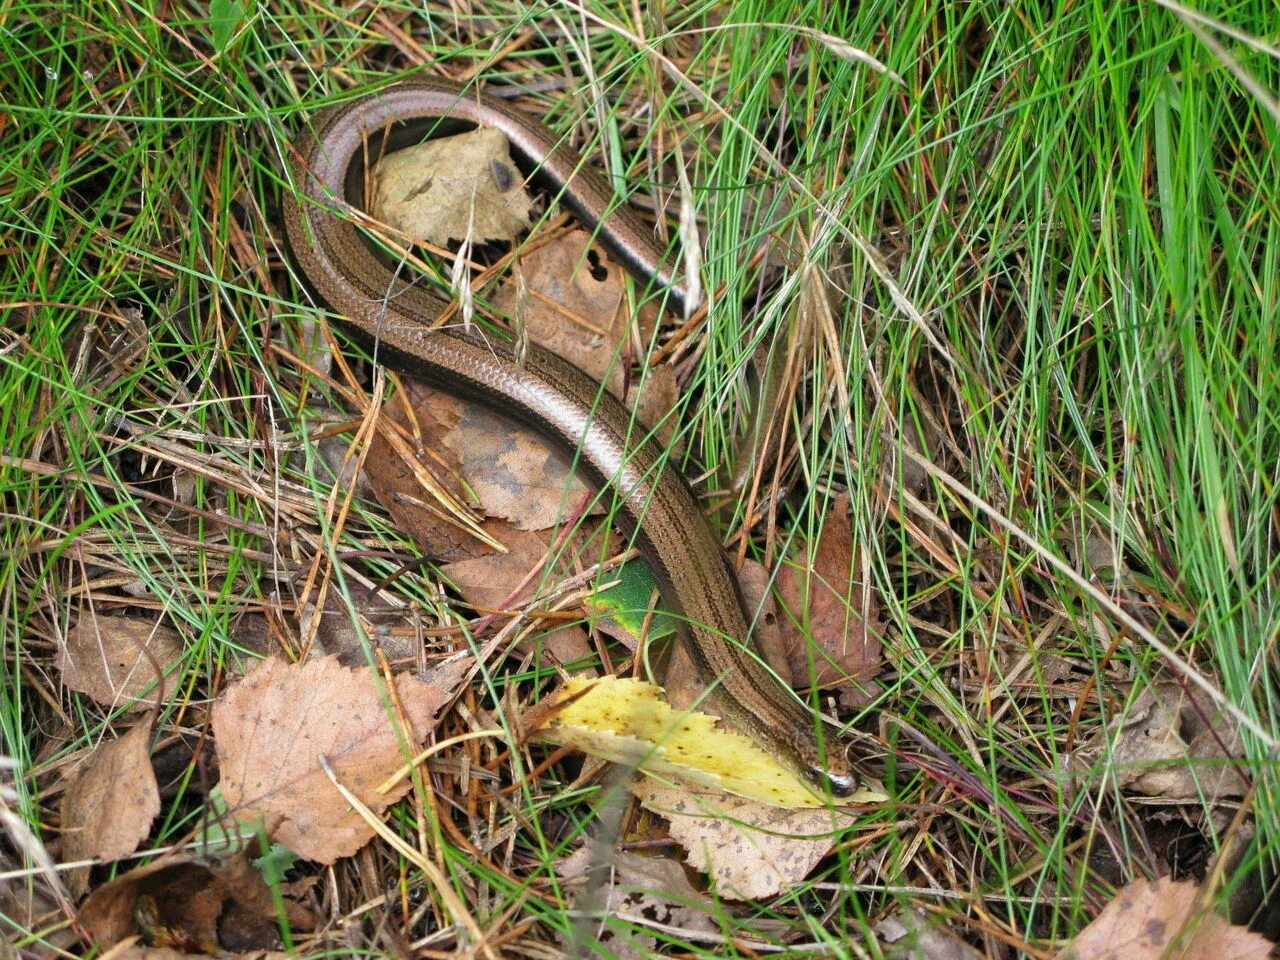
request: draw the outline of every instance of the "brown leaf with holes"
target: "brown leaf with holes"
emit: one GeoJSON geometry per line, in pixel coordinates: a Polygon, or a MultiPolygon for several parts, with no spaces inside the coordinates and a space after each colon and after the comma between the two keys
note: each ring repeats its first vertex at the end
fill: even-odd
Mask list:
{"type": "Polygon", "coordinates": [[[754,899],[771,897],[800,883],[831,849],[840,830],[850,825],[855,819],[849,814],[824,807],[785,809],[723,794],[699,794],[661,785],[646,779],[631,786],[645,808],[669,820],[669,833],[687,852],[687,864],[714,879],[718,895],[732,899],[754,899]]]}
{"type": "MultiPolygon", "coordinates": [[[[539,595],[545,595],[567,571],[567,560],[552,564],[552,575],[543,576],[549,549],[547,540],[535,533],[516,530],[502,537],[508,553],[455,562],[442,567],[442,573],[455,584],[467,602],[483,613],[515,608],[539,595]]],[[[539,644],[558,664],[565,665],[590,656],[592,649],[587,633],[580,624],[569,624],[549,631],[540,637],[539,644]]],[[[581,611],[579,606],[567,608],[571,612],[581,611]]]]}
{"type": "Polygon", "coordinates": [[[198,953],[219,956],[253,950],[279,949],[279,911],[283,909],[288,926],[296,933],[313,929],[316,921],[309,910],[285,896],[279,903],[259,872],[251,866],[245,853],[223,861],[206,861],[182,856],[170,857],[125,873],[94,891],[81,907],[80,918],[98,947],[109,948],[129,937],[141,937],[153,950],[139,956],[157,957],[156,950],[175,950],[187,955],[198,953]]]}
{"type": "MultiPolygon", "coordinates": [[[[118,739],[101,742],[83,763],[62,798],[61,811],[64,863],[96,858],[107,862],[119,859],[135,851],[148,834],[161,805],[158,786],[150,760],[151,724],[140,722],[118,739]]],[[[68,887],[76,897],[87,891],[88,868],[77,868],[67,874],[68,887]]]]}
{"type": "Polygon", "coordinates": [[[678,388],[672,370],[664,365],[647,369],[642,378],[628,376],[632,361],[644,358],[659,316],[656,303],[642,305],[637,321],[627,311],[625,271],[593,243],[590,232],[573,230],[522,255],[520,263],[527,296],[518,296],[519,283],[506,281],[490,299],[494,308],[512,316],[533,341],[573,363],[634,409],[641,423],[658,429],[660,437],[669,437],[670,429],[662,424],[677,400],[678,388]]]}
{"type": "Polygon", "coordinates": [[[478,243],[493,240],[511,240],[530,226],[531,201],[524,188],[524,179],[510,159],[510,147],[504,134],[495,128],[484,127],[454,136],[437,138],[387,154],[376,164],[372,208],[375,216],[414,239],[443,246],[450,240],[470,239],[478,243]]]}
{"type": "Polygon", "coordinates": [[[798,687],[851,687],[850,680],[866,679],[879,671],[882,656],[877,606],[872,595],[863,588],[855,568],[853,532],[849,520],[849,499],[847,493],[835,498],[826,514],[817,545],[801,549],[792,562],[786,563],[778,575],[778,592],[785,607],[779,620],[794,681],[798,687]]]}
{"type": "Polygon", "coordinates": [[[332,656],[298,664],[274,658],[263,661],[238,682],[227,687],[213,708],[212,721],[220,767],[222,792],[231,813],[240,820],[262,821],[271,837],[307,859],[328,863],[354,853],[373,836],[373,830],[345,801],[320,766],[323,755],[339,781],[376,814],[381,814],[411,788],[407,779],[386,795],[375,789],[408,760],[408,753],[422,744],[442,706],[448,702],[470,665],[460,661],[440,668],[424,681],[403,673],[396,678],[394,699],[410,726],[404,730],[381,682],[368,668],[344,668],[332,656]]]}
{"type": "MultiPolygon", "coordinates": [[[[65,640],[59,647],[57,664],[66,685],[105,706],[127,705],[130,710],[145,709],[155,704],[157,667],[168,672],[182,657],[182,643],[178,633],[171,627],[153,617],[99,616],[90,609],[85,609],[65,636],[65,640]]],[[[166,682],[165,697],[173,694],[173,683],[166,682]]]]}
{"type": "MultiPolygon", "coordinates": [[[[630,358],[642,356],[658,315],[652,305],[644,308],[644,333],[635,331],[624,310],[622,269],[590,247],[590,234],[577,230],[528,253],[521,261],[528,297],[517,298],[515,282],[508,281],[494,293],[493,307],[514,314],[532,341],[572,362],[638,409],[641,424],[662,424],[674,406],[679,392],[670,367],[647,368],[641,377],[629,378],[630,358]]],[[[463,402],[416,385],[410,398],[426,451],[421,463],[456,494],[474,493],[488,516],[506,519],[522,530],[548,529],[581,509],[597,510],[588,487],[572,476],[568,460],[535,432],[522,428],[498,410],[463,402]],[[447,478],[451,467],[465,484],[447,478]]],[[[445,522],[408,467],[386,444],[375,440],[364,467],[375,496],[430,555],[451,561],[486,554],[464,533],[445,522]]],[[[398,404],[387,413],[401,423],[409,423],[398,404]]]]}
{"type": "Polygon", "coordinates": [[[1255,960],[1262,960],[1272,955],[1273,943],[1243,926],[1233,925],[1203,904],[1201,886],[1191,881],[1175,881],[1166,877],[1154,881],[1138,880],[1121,888],[1100,914],[1057,955],[1060,960],[1255,960]]]}

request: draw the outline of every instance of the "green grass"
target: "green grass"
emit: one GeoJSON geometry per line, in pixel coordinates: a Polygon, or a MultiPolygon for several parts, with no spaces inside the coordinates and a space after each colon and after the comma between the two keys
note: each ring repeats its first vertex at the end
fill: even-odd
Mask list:
{"type": "MultiPolygon", "coordinates": [[[[1121,881],[1174,868],[1195,874],[1225,841],[1232,812],[1177,842],[1144,802],[1117,789],[1106,751],[1076,784],[1060,775],[1067,753],[1124,712],[1150,680],[1181,677],[1143,636],[1164,644],[1243,716],[1254,840],[1225,883],[1279,867],[1280,789],[1276,774],[1280,543],[1280,190],[1276,116],[1238,78],[1280,90],[1275,7],[1265,0],[1199,7],[1263,47],[1211,30],[1227,61],[1168,10],[1145,3],[700,5],[656,19],[663,5],[528,8],[488,1],[454,9],[401,2],[361,6],[283,3],[188,5],[0,1],[0,498],[5,520],[0,537],[0,729],[21,819],[55,850],[58,773],[118,719],[62,688],[52,662],[57,638],[84,608],[163,611],[185,637],[180,703],[201,703],[236,665],[236,620],[285,592],[296,558],[402,544],[378,508],[365,503],[335,543],[324,520],[333,475],[304,437],[329,389],[265,348],[273,341],[299,351],[302,321],[314,316],[282,257],[278,212],[289,140],[322,101],[434,58],[448,74],[530,87],[568,76],[565,96],[537,93],[522,99],[641,195],[677,210],[673,158],[684,160],[700,220],[704,288],[718,292],[712,323],[696,331],[680,419],[689,471],[740,469],[753,453],[739,442],[748,360],[758,343],[793,343],[805,375],[787,417],[788,495],[753,530],[749,553],[773,563],[790,537],[816,531],[829,491],[850,490],[856,537],[888,622],[882,696],[858,725],[888,736],[893,804],[865,815],[805,890],[718,914],[723,934],[750,937],[765,918],[844,955],[897,900],[933,907],[973,941],[1038,946],[1073,935],[1121,881]],[[173,495],[157,455],[165,444],[200,464],[191,504],[234,521],[167,510],[127,486],[173,495]],[[770,230],[789,236],[793,253],[763,286],[749,260],[770,230]],[[1093,533],[1124,563],[1121,576],[1077,564],[1070,545],[1093,533]],[[905,424],[935,469],[912,494],[903,489],[905,424]],[[902,82],[840,57],[818,34],[844,39],[878,57],[902,82]],[[1064,558],[1090,580],[1087,590],[1044,556],[1064,558]],[[291,555],[269,534],[288,528],[291,555]]],[[[443,832],[440,862],[484,927],[504,913],[534,941],[570,925],[553,864],[608,806],[601,791],[557,796],[549,778],[526,788],[511,861],[493,871],[443,832]]],[[[188,839],[204,797],[194,767],[158,821],[154,849],[188,839]]],[[[368,862],[374,887],[424,896],[424,881],[385,850],[368,862]]],[[[357,908],[366,894],[349,870],[337,880],[334,916],[357,908]]],[[[728,535],[762,507],[743,498],[720,516],[728,535]]],[[[172,710],[160,729],[202,727],[203,713],[172,710]]],[[[394,588],[434,609],[431,588],[402,577],[394,588]]],[[[489,696],[516,681],[496,665],[489,696]]],[[[392,822],[414,843],[415,811],[392,822]]],[[[433,932],[429,919],[403,933],[410,943],[433,932]]],[[[398,565],[387,559],[361,568],[385,576],[398,565]]]]}

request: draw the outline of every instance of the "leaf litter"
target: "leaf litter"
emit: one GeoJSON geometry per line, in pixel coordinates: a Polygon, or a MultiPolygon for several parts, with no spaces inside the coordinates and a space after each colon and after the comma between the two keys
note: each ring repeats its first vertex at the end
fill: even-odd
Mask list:
{"type": "Polygon", "coordinates": [[[1091,923],[1082,930],[1057,956],[1058,960],[1263,960],[1273,955],[1273,944],[1263,936],[1225,920],[1203,902],[1203,888],[1193,881],[1175,881],[1167,877],[1152,881],[1138,880],[1124,886],[1091,923]]]}
{"type": "Polygon", "coordinates": [[[510,239],[529,227],[531,203],[523,187],[523,178],[510,160],[510,147],[504,134],[494,128],[480,128],[470,132],[430,140],[386,154],[377,162],[372,210],[384,222],[416,240],[443,247],[448,241],[472,238],[477,242],[510,239]]]}
{"type": "MultiPolygon", "coordinates": [[[[62,799],[61,820],[64,859],[71,862],[93,859],[109,862],[120,859],[134,852],[149,835],[151,825],[161,808],[159,789],[150,759],[151,723],[138,722],[119,738],[98,744],[77,770],[62,799]]],[[[88,890],[89,868],[82,867],[68,873],[67,884],[73,895],[82,895],[88,890]]]]}
{"type": "Polygon", "coordinates": [[[325,864],[353,854],[375,834],[368,823],[339,799],[322,765],[326,760],[340,782],[376,813],[382,813],[413,786],[407,780],[385,795],[376,788],[403,765],[431,733],[437,713],[452,697],[471,665],[461,660],[434,670],[424,679],[401,673],[389,689],[368,668],[349,668],[328,657],[296,665],[275,657],[260,662],[240,680],[228,686],[212,710],[212,725],[218,756],[223,796],[233,817],[251,824],[261,824],[272,838],[306,858],[325,864]]]}
{"type": "Polygon", "coordinates": [[[98,887],[83,903],[79,914],[94,943],[109,948],[133,937],[153,949],[172,951],[175,955],[221,956],[281,948],[280,921],[283,917],[291,929],[302,934],[316,927],[313,913],[290,897],[278,898],[244,852],[223,857],[202,858],[174,855],[134,869],[98,887]]]}
{"type": "MultiPolygon", "coordinates": [[[[145,710],[154,705],[160,681],[181,659],[183,647],[178,632],[162,619],[151,617],[99,615],[90,607],[83,610],[59,646],[57,665],[67,686],[108,707],[123,706],[130,710],[145,710]]],[[[170,684],[168,694],[174,693],[170,684]]]]}
{"type": "MultiPolygon", "coordinates": [[[[408,782],[380,797],[369,792],[424,742],[466,668],[459,663],[424,681],[402,674],[387,687],[368,668],[343,668],[331,657],[294,665],[273,657],[227,685],[212,712],[222,789],[235,815],[257,822],[301,854],[324,864],[358,851],[373,832],[339,802],[321,770],[321,756],[367,807],[379,814],[411,788],[408,782]]],[[[492,424],[451,398],[423,394],[413,413],[398,420],[430,454],[431,468],[455,494],[498,520],[490,529],[512,549],[515,563],[443,525],[402,459],[370,456],[365,477],[386,509],[432,556],[491,564],[452,569],[454,584],[476,607],[495,607],[533,596],[521,588],[546,540],[515,541],[517,529],[540,530],[562,521],[578,493],[568,472],[497,417],[492,424]]],[[[525,296],[502,287],[491,302],[515,317],[517,328],[577,363],[639,407],[642,423],[658,426],[679,395],[672,368],[663,365],[634,378],[630,358],[642,355],[656,318],[627,316],[621,270],[600,257],[585,234],[567,234],[523,258],[525,296]]],[[[883,658],[875,601],[864,593],[845,496],[832,503],[817,542],[801,548],[779,574],[777,592],[793,615],[780,616],[762,599],[765,650],[784,676],[846,697],[863,695],[851,682],[875,676],[883,658]]],[[[821,807],[791,811],[648,781],[632,784],[644,808],[662,817],[690,866],[707,875],[722,898],[762,898],[788,890],[829,854],[835,835],[851,822],[849,813],[821,807]]],[[[230,916],[244,931],[271,927],[276,908],[256,869],[172,858],[132,871],[97,889],[82,906],[82,918],[107,944],[140,934],[164,951],[176,946],[216,953],[229,947],[218,928],[230,916]]],[[[1111,741],[1089,744],[1118,762],[1118,782],[1129,792],[1167,798],[1240,796],[1249,786],[1233,764],[1241,752],[1238,732],[1206,706],[1167,686],[1142,694],[1111,741]],[[1205,761],[1202,769],[1186,770],[1187,758],[1205,761]]],[[[1196,886],[1167,880],[1126,886],[1062,956],[1258,956],[1267,942],[1199,908],[1196,886]]],[[[63,856],[111,859],[130,854],[145,838],[156,809],[147,724],[138,722],[122,738],[105,741],[83,764],[63,797],[63,856]]],[[[149,706],[137,696],[155,679],[141,648],[167,667],[183,652],[178,633],[147,618],[85,616],[70,633],[58,659],[66,685],[107,706],[149,706]]],[[[670,862],[610,853],[614,887],[593,908],[597,915],[662,921],[711,938],[696,919],[712,901],[670,862]]],[[[523,227],[519,218],[486,227],[478,188],[434,174],[396,189],[422,195],[442,187],[456,199],[448,217],[419,230],[436,244],[461,235],[504,236],[523,227]]],[[[292,928],[306,930],[313,919],[286,898],[292,928]]],[[[585,655],[587,641],[579,636],[559,662],[585,655]]],[[[357,636],[337,644],[351,659],[362,649],[357,636]]],[[[558,870],[567,881],[582,876],[579,866],[562,861],[558,870]]],[[[490,158],[486,175],[495,187],[507,181],[490,158]]],[[[270,932],[239,947],[270,950],[270,932]]]]}

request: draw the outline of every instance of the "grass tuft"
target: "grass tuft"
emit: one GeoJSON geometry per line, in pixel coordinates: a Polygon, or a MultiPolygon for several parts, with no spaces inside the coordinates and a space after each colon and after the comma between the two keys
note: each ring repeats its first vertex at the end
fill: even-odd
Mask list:
{"type": "MultiPolygon", "coordinates": [[[[889,621],[880,695],[858,725],[881,736],[891,805],[867,812],[805,886],[764,904],[719,904],[720,941],[688,941],[667,929],[644,929],[663,948],[728,957],[734,937],[772,937],[779,957],[840,949],[901,901],[935,910],[975,943],[1033,951],[1074,934],[1126,879],[1170,871],[1200,876],[1220,849],[1247,849],[1218,875],[1223,900],[1255,874],[1275,878],[1280,825],[1276,756],[1280,620],[1280,172],[1275,95],[1280,83],[1274,4],[1252,0],[1190,12],[1172,3],[897,4],[766,3],[665,5],[436,3],[65,3],[0,0],[0,725],[15,814],[55,852],[59,777],[120,718],[61,687],[53,656],[71,621],[89,611],[160,612],[184,634],[178,698],[158,720],[157,744],[188,743],[188,765],[173,780],[151,849],[190,842],[208,800],[197,740],[213,697],[246,648],[239,622],[263,608],[293,617],[299,562],[326,553],[353,582],[390,576],[411,549],[376,506],[360,501],[335,540],[326,518],[334,471],[307,439],[320,406],[344,406],[330,386],[271,347],[307,356],[314,314],[282,254],[278,212],[290,139],[325,100],[423,67],[485,82],[539,113],[641,204],[676,218],[683,164],[702,242],[703,287],[715,299],[710,322],[653,344],[688,380],[678,414],[689,474],[755,477],[718,517],[744,554],[775,563],[792,537],[815,533],[831,493],[849,489],[861,566],[889,621]],[[1107,747],[1073,778],[1064,771],[1092,736],[1120,729],[1147,687],[1202,677],[1243,720],[1243,763],[1254,783],[1242,818],[1207,799],[1178,806],[1188,827],[1174,829],[1119,785],[1107,747]],[[773,458],[741,440],[752,401],[751,357],[770,348],[789,365],[773,458]],[[1176,670],[1145,635],[1174,651],[1176,670]]],[[[512,956],[574,929],[554,862],[616,812],[605,788],[561,792],[551,771],[487,813],[444,808],[431,855],[481,925],[500,922],[512,956]]],[[[326,910],[364,932],[356,949],[336,923],[314,948],[390,950],[386,922],[425,955],[454,948],[426,909],[427,882],[387,848],[326,876],[326,910]],[[370,908],[370,894],[394,891],[395,909],[370,908]]],[[[470,702],[490,711],[525,673],[495,671],[470,702]]],[[[400,597],[439,610],[431,584],[398,578],[400,597]]],[[[8,935],[33,948],[47,935],[3,910],[8,935]]],[[[39,878],[38,859],[17,845],[2,869],[39,878]]],[[[390,825],[416,844],[420,811],[402,810],[390,825]]]]}

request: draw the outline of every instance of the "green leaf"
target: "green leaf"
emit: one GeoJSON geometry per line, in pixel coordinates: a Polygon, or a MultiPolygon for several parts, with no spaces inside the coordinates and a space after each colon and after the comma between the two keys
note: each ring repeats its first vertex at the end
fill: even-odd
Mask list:
{"type": "MultiPolygon", "coordinates": [[[[605,627],[613,627],[639,639],[645,626],[645,619],[652,608],[651,602],[657,588],[653,574],[643,561],[633,560],[624,564],[610,575],[613,585],[590,596],[587,601],[588,611],[593,617],[603,621],[605,627]]],[[[659,610],[648,625],[647,636],[651,640],[674,634],[676,630],[675,620],[659,610]]]]}

